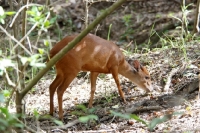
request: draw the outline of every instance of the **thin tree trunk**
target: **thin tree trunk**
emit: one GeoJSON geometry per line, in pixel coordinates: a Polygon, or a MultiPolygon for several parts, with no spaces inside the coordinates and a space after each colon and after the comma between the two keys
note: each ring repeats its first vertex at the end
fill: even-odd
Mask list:
{"type": "Polygon", "coordinates": [[[195,17],[195,21],[193,30],[193,34],[197,33],[198,31],[199,33],[199,22],[200,8],[200,0],[197,0],[196,13],[195,17]]]}

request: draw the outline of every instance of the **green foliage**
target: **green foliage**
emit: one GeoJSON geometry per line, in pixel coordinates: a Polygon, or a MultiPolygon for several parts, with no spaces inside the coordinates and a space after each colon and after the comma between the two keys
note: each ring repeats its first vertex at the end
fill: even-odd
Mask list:
{"type": "Polygon", "coordinates": [[[83,116],[79,117],[79,121],[83,123],[86,123],[90,120],[98,120],[98,116],[96,115],[86,115],[88,116],[83,116]]]}
{"type": "MultiPolygon", "coordinates": [[[[23,124],[18,121],[16,116],[15,115],[10,113],[8,109],[8,108],[0,106],[0,132],[3,133],[9,133],[11,132],[13,128],[23,128],[24,126],[23,124]]],[[[3,105],[4,98],[3,94],[0,94],[0,105],[3,105]]]]}
{"type": "Polygon", "coordinates": [[[131,48],[130,47],[126,49],[128,50],[122,49],[121,49],[124,55],[129,57],[130,56],[134,53],[138,53],[137,52],[137,49],[135,49],[135,52],[133,52],[131,48]]]}
{"type": "Polygon", "coordinates": [[[125,24],[125,26],[129,27],[131,20],[132,15],[130,14],[126,14],[128,15],[123,16],[123,20],[125,24]]]}
{"type": "Polygon", "coordinates": [[[86,106],[79,104],[81,105],[77,105],[76,108],[81,110],[77,111],[73,111],[72,114],[75,115],[80,116],[79,119],[80,122],[85,123],[86,123],[90,120],[98,120],[98,116],[93,114],[92,113],[97,109],[93,108],[88,109],[86,106]]]}
{"type": "Polygon", "coordinates": [[[125,27],[125,31],[122,35],[120,39],[123,40],[127,38],[127,37],[132,39],[133,38],[132,35],[134,32],[133,28],[130,26],[132,26],[131,23],[132,14],[126,14],[128,15],[124,15],[122,19],[124,23],[126,28],[125,27]]]}
{"type": "Polygon", "coordinates": [[[105,100],[106,98],[105,103],[111,103],[115,96],[116,97],[118,96],[116,94],[112,94],[108,96],[105,96],[105,100]]]}
{"type": "Polygon", "coordinates": [[[132,114],[124,114],[110,110],[110,112],[112,115],[120,117],[126,119],[134,119],[139,122],[140,122],[146,126],[148,125],[147,122],[146,122],[137,116],[138,115],[132,114]]]}
{"type": "Polygon", "coordinates": [[[47,47],[49,47],[50,44],[48,40],[44,40],[44,45],[47,47]]]}
{"type": "Polygon", "coordinates": [[[193,36],[188,29],[188,25],[189,23],[187,19],[187,15],[189,11],[188,10],[187,8],[192,5],[190,4],[186,6],[182,6],[182,14],[183,14],[182,18],[179,18],[175,16],[171,13],[170,15],[169,13],[169,16],[177,20],[181,23],[181,26],[177,26],[175,31],[174,31],[173,35],[170,36],[166,34],[169,32],[167,31],[166,30],[163,37],[158,36],[160,37],[161,45],[162,43],[162,48],[168,49],[169,48],[176,48],[180,49],[181,52],[182,50],[183,56],[187,62],[188,59],[187,56],[186,44],[190,41],[193,40],[193,36]]]}
{"type": "Polygon", "coordinates": [[[12,61],[11,59],[1,59],[0,57],[0,75],[4,75],[3,74],[6,69],[6,68],[10,67],[14,67],[15,65],[12,61]]]}
{"type": "Polygon", "coordinates": [[[42,30],[46,32],[48,31],[46,30],[52,26],[52,24],[54,24],[57,18],[57,17],[50,18],[48,21],[48,17],[50,16],[50,12],[49,10],[45,10],[47,9],[43,6],[37,7],[38,6],[33,6],[30,11],[29,9],[27,12],[28,16],[27,20],[33,25],[36,23],[38,23],[37,27],[42,30]]]}
{"type": "MultiPolygon", "coordinates": [[[[45,63],[42,63],[38,62],[41,56],[41,54],[35,54],[30,57],[20,57],[21,59],[22,64],[25,65],[27,62],[31,65],[29,66],[38,67],[45,67],[45,63]]],[[[43,50],[40,50],[41,53],[43,50]]]]}
{"type": "Polygon", "coordinates": [[[10,97],[10,91],[6,90],[3,90],[2,92],[5,98],[6,97],[10,97]]]}
{"type": "Polygon", "coordinates": [[[106,76],[106,74],[102,73],[101,72],[98,76],[99,78],[104,79],[106,76]]]}
{"type": "Polygon", "coordinates": [[[112,25],[111,23],[109,26],[108,37],[107,35],[107,40],[110,40],[110,33],[112,25]]]}
{"type": "Polygon", "coordinates": [[[164,117],[158,118],[154,118],[148,125],[149,130],[152,131],[153,131],[154,128],[159,124],[167,121],[170,120],[173,115],[181,115],[184,113],[180,112],[174,112],[174,113],[167,115],[162,116],[164,117]]]}
{"type": "Polygon", "coordinates": [[[44,116],[44,118],[50,118],[50,120],[54,122],[56,124],[61,126],[64,125],[62,121],[58,120],[53,117],[49,115],[45,115],[47,116],[44,116]]]}
{"type": "Polygon", "coordinates": [[[1,5],[0,8],[0,22],[1,24],[5,24],[5,20],[3,20],[7,17],[5,16],[8,15],[10,16],[15,14],[16,12],[13,11],[5,12],[3,8],[2,7],[1,5]]]}
{"type": "MultiPolygon", "coordinates": [[[[2,103],[4,102],[4,96],[1,92],[0,94],[0,103],[2,103]]],[[[0,104],[0,105],[1,105],[2,104],[0,104]]]]}
{"type": "Polygon", "coordinates": [[[112,115],[120,117],[126,119],[133,119],[139,122],[140,122],[146,126],[147,126],[150,131],[154,131],[153,130],[157,125],[167,121],[170,120],[173,115],[181,115],[184,113],[180,112],[175,112],[171,114],[166,115],[160,118],[155,118],[149,122],[149,123],[144,120],[143,120],[136,115],[134,114],[124,114],[110,110],[110,112],[112,115]]]}
{"type": "Polygon", "coordinates": [[[64,125],[62,121],[56,119],[50,115],[47,115],[41,116],[37,110],[35,109],[33,113],[34,116],[37,122],[41,117],[41,119],[45,119],[50,120],[56,124],[61,126],[64,125]]]}

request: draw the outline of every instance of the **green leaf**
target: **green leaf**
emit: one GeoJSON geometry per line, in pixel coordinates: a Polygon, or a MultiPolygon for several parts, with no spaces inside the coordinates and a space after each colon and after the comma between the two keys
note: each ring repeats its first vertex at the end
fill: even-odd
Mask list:
{"type": "Polygon", "coordinates": [[[35,108],[33,113],[37,120],[39,118],[39,114],[37,110],[35,108]]]}
{"type": "Polygon", "coordinates": [[[161,118],[155,118],[149,123],[148,127],[151,132],[156,125],[167,121],[170,120],[173,115],[178,115],[183,113],[179,113],[175,112],[174,113],[165,115],[161,118]]]}
{"type": "Polygon", "coordinates": [[[88,114],[89,112],[90,114],[94,112],[96,109],[97,108],[89,108],[88,110],[88,114]]]}
{"type": "Polygon", "coordinates": [[[173,115],[183,115],[185,113],[183,112],[174,112],[173,115]]]}
{"type": "Polygon", "coordinates": [[[87,112],[87,107],[81,104],[79,105],[77,105],[76,108],[79,109],[84,110],[82,111],[87,112]]]}
{"type": "Polygon", "coordinates": [[[45,63],[41,63],[31,62],[30,65],[34,67],[45,67],[47,65],[45,63]]]}
{"type": "Polygon", "coordinates": [[[156,125],[161,123],[164,122],[163,119],[159,118],[154,118],[149,124],[148,128],[149,128],[151,132],[156,125]]]}
{"type": "Polygon", "coordinates": [[[2,64],[3,62],[5,67],[14,66],[14,63],[12,63],[12,60],[8,59],[3,59],[2,62],[2,64]]]}
{"type": "Polygon", "coordinates": [[[44,45],[48,47],[49,45],[49,41],[48,40],[44,40],[44,45]]]}
{"type": "Polygon", "coordinates": [[[23,128],[25,126],[21,123],[16,122],[12,124],[13,126],[19,128],[23,128]]]}
{"type": "Polygon", "coordinates": [[[89,121],[91,119],[99,120],[97,119],[99,118],[95,115],[89,115],[85,116],[79,117],[79,121],[83,123],[85,123],[89,121]]]}
{"type": "Polygon", "coordinates": [[[4,95],[0,93],[0,102],[4,102],[4,95]]]}
{"type": "Polygon", "coordinates": [[[26,57],[20,57],[22,64],[25,65],[27,61],[28,63],[30,59],[26,57]]]}
{"type": "Polygon", "coordinates": [[[1,91],[3,92],[4,97],[9,97],[10,95],[10,91],[6,90],[1,91]]]}
{"type": "Polygon", "coordinates": [[[44,7],[43,6],[39,6],[38,9],[40,11],[42,11],[44,7]]]}
{"type": "Polygon", "coordinates": [[[12,64],[12,60],[8,59],[3,59],[1,60],[0,61],[0,69],[3,68],[10,67],[14,67],[15,66],[13,62],[12,64]]]}
{"type": "Polygon", "coordinates": [[[5,14],[10,16],[16,14],[16,12],[12,11],[8,11],[10,12],[5,12],[5,14]]]}
{"type": "Polygon", "coordinates": [[[130,116],[131,118],[136,120],[137,121],[142,123],[147,126],[148,124],[143,120],[136,115],[134,114],[130,114],[130,116]]]}
{"type": "Polygon", "coordinates": [[[38,12],[38,8],[35,6],[33,6],[31,10],[32,11],[36,13],[38,12]]]}
{"type": "Polygon", "coordinates": [[[2,119],[0,119],[0,127],[6,127],[1,129],[5,129],[8,125],[9,127],[9,124],[6,120],[2,119]]]}
{"type": "Polygon", "coordinates": [[[71,113],[72,115],[81,116],[86,114],[81,111],[72,111],[71,113]]]}
{"type": "Polygon", "coordinates": [[[131,118],[130,115],[126,114],[124,114],[110,110],[110,113],[116,116],[126,119],[130,119],[131,118]]]}
{"type": "Polygon", "coordinates": [[[40,54],[44,54],[44,49],[39,48],[38,50],[40,54]]]}
{"type": "Polygon", "coordinates": [[[49,27],[50,26],[50,22],[48,20],[44,23],[44,27],[49,27]]]}
{"type": "Polygon", "coordinates": [[[0,8],[0,16],[3,16],[5,13],[3,8],[2,7],[1,5],[0,8]]]}
{"type": "Polygon", "coordinates": [[[55,23],[57,19],[57,16],[52,18],[51,17],[50,22],[51,24],[55,23]]]}
{"type": "Polygon", "coordinates": [[[5,23],[4,19],[0,18],[0,22],[3,24],[5,24],[5,23]]]}
{"type": "Polygon", "coordinates": [[[39,58],[41,56],[39,54],[35,54],[31,56],[31,60],[35,60],[39,58]]]}
{"type": "Polygon", "coordinates": [[[135,119],[137,121],[142,123],[147,126],[148,124],[143,120],[136,115],[134,114],[124,114],[110,110],[111,114],[112,114],[119,117],[126,119],[135,119]]]}
{"type": "Polygon", "coordinates": [[[30,58],[22,57],[21,56],[21,60],[22,58],[24,62],[27,61],[29,61],[31,66],[38,67],[44,67],[47,65],[45,63],[41,63],[37,62],[39,57],[42,55],[39,54],[34,54],[36,55],[32,55],[30,58]],[[23,58],[24,58],[25,59],[23,59],[23,58]]]}
{"type": "Polygon", "coordinates": [[[63,122],[55,119],[53,120],[55,124],[56,123],[58,125],[64,125],[63,122]]]}
{"type": "Polygon", "coordinates": [[[46,119],[50,119],[51,120],[58,125],[64,125],[62,121],[56,119],[50,115],[45,115],[41,116],[42,120],[43,118],[46,119]]]}
{"type": "Polygon", "coordinates": [[[35,15],[35,12],[34,12],[30,10],[26,11],[27,14],[33,16],[35,15]]]}
{"type": "Polygon", "coordinates": [[[6,108],[0,107],[0,111],[4,114],[5,114],[6,117],[10,116],[9,115],[8,109],[6,108]]]}

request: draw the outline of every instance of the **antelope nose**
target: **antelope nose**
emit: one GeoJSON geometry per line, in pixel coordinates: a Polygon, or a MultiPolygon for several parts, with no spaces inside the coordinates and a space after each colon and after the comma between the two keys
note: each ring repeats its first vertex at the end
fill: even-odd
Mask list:
{"type": "Polygon", "coordinates": [[[151,84],[148,89],[149,91],[153,91],[153,87],[152,84],[151,84]]]}

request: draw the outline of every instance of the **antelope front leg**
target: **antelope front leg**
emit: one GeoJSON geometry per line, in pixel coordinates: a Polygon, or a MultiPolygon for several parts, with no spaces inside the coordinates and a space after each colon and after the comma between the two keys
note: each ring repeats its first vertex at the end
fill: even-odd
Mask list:
{"type": "Polygon", "coordinates": [[[96,80],[99,73],[95,72],[91,72],[90,76],[91,82],[91,94],[88,107],[91,108],[93,103],[94,94],[96,89],[96,80]]]}

